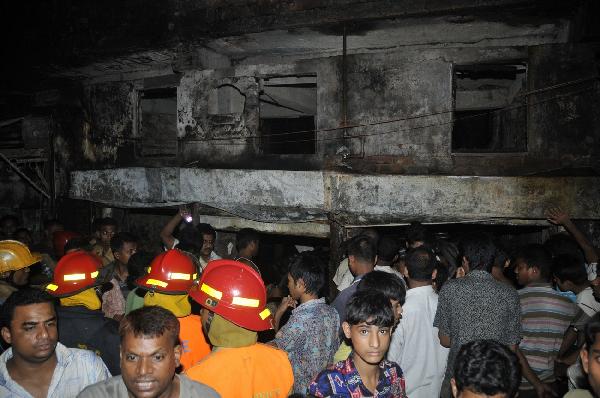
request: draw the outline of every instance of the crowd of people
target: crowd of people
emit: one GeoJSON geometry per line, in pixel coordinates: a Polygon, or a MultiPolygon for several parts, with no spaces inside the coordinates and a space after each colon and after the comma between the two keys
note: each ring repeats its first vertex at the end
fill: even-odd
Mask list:
{"type": "Polygon", "coordinates": [[[560,207],[547,210],[548,222],[565,228],[542,243],[514,244],[482,231],[447,236],[416,222],[407,227],[403,236],[381,235],[381,230],[365,229],[342,244],[342,258],[332,258],[321,248],[302,250],[289,256],[277,266],[259,263],[261,234],[249,228],[238,231],[234,251],[223,257],[214,251],[218,233],[207,223],[193,224],[185,208],[174,215],[157,235],[165,249],[155,254],[141,249],[148,246],[109,218],[97,219],[91,236],[65,229],[58,220],[47,220],[38,243],[13,215],[0,218],[0,397],[136,397],[168,398],[185,397],[267,398],[284,397],[502,398],[525,397],[600,397],[600,275],[596,275],[599,251],[560,207]],[[329,264],[340,264],[330,279],[329,264]]]}

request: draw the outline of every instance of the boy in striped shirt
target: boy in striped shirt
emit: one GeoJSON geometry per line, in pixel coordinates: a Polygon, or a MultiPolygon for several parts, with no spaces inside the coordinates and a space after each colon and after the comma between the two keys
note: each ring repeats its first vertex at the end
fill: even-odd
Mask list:
{"type": "MultiPolygon", "coordinates": [[[[550,254],[540,245],[528,245],[519,252],[516,259],[516,266],[515,270],[519,284],[525,286],[519,293],[521,308],[522,338],[519,347],[532,370],[543,383],[554,383],[554,360],[570,347],[576,339],[577,329],[582,330],[588,317],[577,305],[552,288],[552,266],[550,254]]],[[[536,397],[536,393],[527,381],[523,379],[519,396],[523,398],[536,397]]]]}

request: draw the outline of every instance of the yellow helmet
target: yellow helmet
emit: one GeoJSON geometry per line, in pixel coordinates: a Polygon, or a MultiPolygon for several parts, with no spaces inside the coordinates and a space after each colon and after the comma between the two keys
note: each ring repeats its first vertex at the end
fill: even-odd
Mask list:
{"type": "Polygon", "coordinates": [[[14,271],[28,267],[40,261],[41,261],[41,256],[35,253],[31,253],[26,245],[20,242],[12,240],[2,240],[0,243],[0,273],[14,271]]]}

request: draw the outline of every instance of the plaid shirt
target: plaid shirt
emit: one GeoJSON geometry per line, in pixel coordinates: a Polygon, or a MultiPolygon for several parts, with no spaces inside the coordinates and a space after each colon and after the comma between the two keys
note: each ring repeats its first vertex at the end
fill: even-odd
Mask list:
{"type": "Polygon", "coordinates": [[[353,362],[351,354],[345,361],[341,361],[319,373],[309,386],[308,393],[316,397],[357,398],[367,397],[390,398],[407,398],[405,391],[405,382],[401,368],[396,363],[383,360],[380,364],[381,371],[380,373],[381,377],[377,385],[376,390],[374,395],[365,387],[353,362]]]}

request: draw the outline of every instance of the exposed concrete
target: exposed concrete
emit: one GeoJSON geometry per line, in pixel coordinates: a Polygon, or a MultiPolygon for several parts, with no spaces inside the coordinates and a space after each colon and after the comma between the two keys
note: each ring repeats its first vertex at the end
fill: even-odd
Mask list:
{"type": "Polygon", "coordinates": [[[529,220],[544,219],[544,210],[553,205],[559,205],[568,210],[573,218],[600,219],[600,205],[596,199],[600,194],[600,177],[470,177],[446,176],[373,176],[332,173],[269,170],[252,171],[248,170],[150,169],[134,168],[132,169],[98,170],[72,173],[71,198],[82,199],[124,207],[164,206],[184,202],[196,202],[223,210],[239,217],[259,222],[275,222],[327,220],[330,215],[345,225],[386,224],[400,223],[416,219],[435,222],[510,223],[514,220],[529,220]]]}

